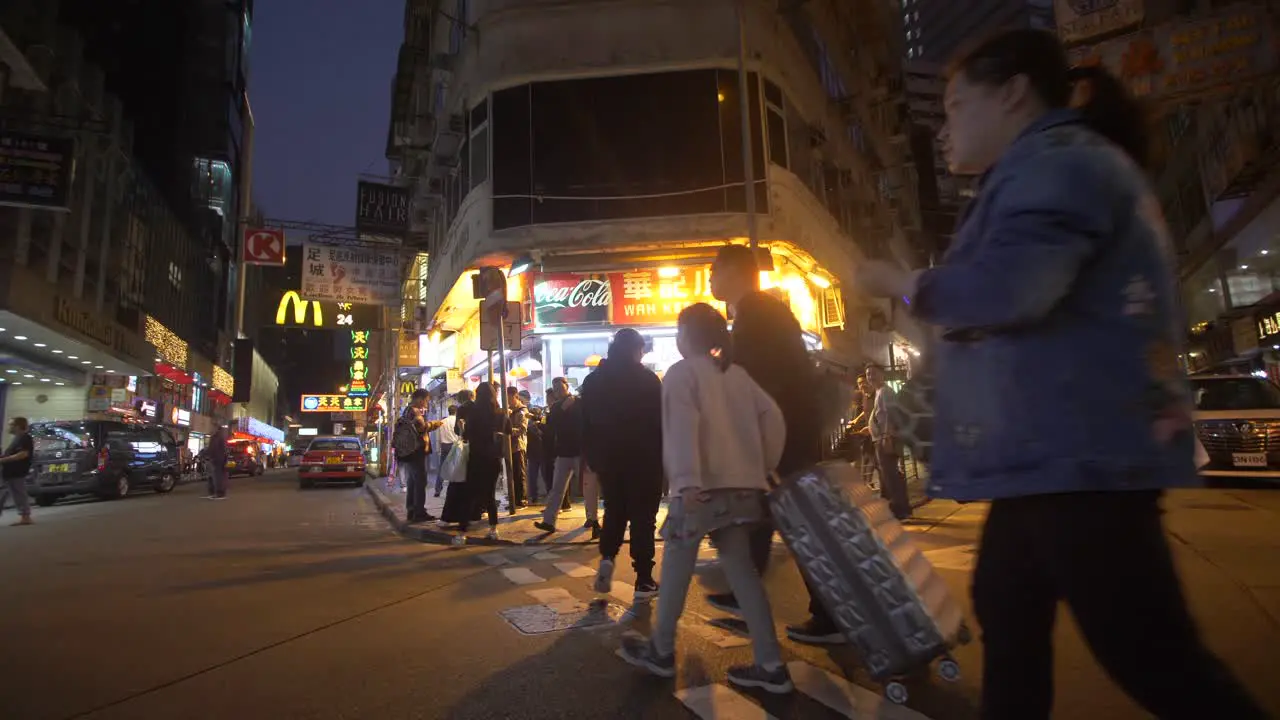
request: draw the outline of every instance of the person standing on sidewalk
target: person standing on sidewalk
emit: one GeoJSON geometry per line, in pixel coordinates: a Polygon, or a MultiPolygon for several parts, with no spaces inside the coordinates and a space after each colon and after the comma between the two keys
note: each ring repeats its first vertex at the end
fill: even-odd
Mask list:
{"type": "Polygon", "coordinates": [[[548,497],[542,520],[533,524],[536,528],[544,532],[555,532],[562,501],[567,498],[572,478],[576,476],[582,478],[586,516],[585,528],[591,529],[591,539],[598,539],[600,534],[598,515],[598,489],[590,475],[582,472],[582,419],[579,401],[570,390],[567,378],[559,377],[552,382],[559,399],[549,412],[548,422],[555,439],[555,462],[551,492],[548,497]]]}
{"type": "Polygon", "coordinates": [[[1191,393],[1179,359],[1187,340],[1172,240],[1144,167],[1148,151],[1144,112],[1119,80],[1099,67],[1072,69],[1056,34],[1037,30],[1011,30],[994,35],[958,59],[947,79],[942,146],[952,174],[979,176],[979,185],[940,264],[912,272],[892,263],[871,261],[859,269],[860,290],[883,297],[904,298],[912,315],[942,332],[936,347],[936,424],[929,493],[956,501],[989,501],[971,592],[983,637],[982,717],[986,720],[1044,720],[1053,710],[1054,640],[1058,604],[1064,600],[1090,649],[1112,679],[1152,716],[1170,720],[1210,717],[1252,720],[1268,716],[1205,644],[1189,611],[1162,523],[1161,498],[1167,488],[1198,485],[1191,393]]]}
{"type": "Polygon", "coordinates": [[[427,461],[431,452],[430,433],[444,425],[442,420],[428,420],[425,415],[430,394],[425,388],[420,388],[411,395],[411,400],[398,421],[393,437],[393,445],[396,452],[396,459],[402,469],[406,486],[406,505],[407,521],[411,523],[427,522],[436,519],[426,509],[427,461]],[[401,443],[402,432],[405,437],[413,436],[414,441],[409,448],[409,442],[401,443]]]}
{"type": "MultiPolygon", "coordinates": [[[[758,290],[760,269],[755,253],[744,245],[729,245],[721,248],[713,264],[711,283],[715,297],[729,305],[733,316],[733,359],[780,406],[786,425],[786,443],[776,470],[784,476],[816,464],[821,458],[820,444],[821,430],[814,369],[803,340],[802,329],[787,305],[775,296],[758,290]]],[[[794,641],[811,644],[842,644],[845,639],[816,595],[810,588],[810,618],[806,623],[786,627],[787,634],[794,641]]],[[[771,523],[763,523],[751,532],[752,555],[757,571],[763,576],[768,566],[774,529],[771,523]]],[[[709,594],[707,603],[724,612],[739,615],[737,600],[732,593],[709,594]]]]}
{"type": "Polygon", "coordinates": [[[896,433],[894,411],[896,393],[886,382],[883,369],[878,366],[869,366],[865,374],[874,395],[868,419],[868,428],[880,473],[880,494],[888,503],[893,514],[901,521],[911,516],[912,510],[904,478],[899,463],[901,456],[901,440],[896,433]]]}
{"type": "Polygon", "coordinates": [[[580,393],[583,421],[583,442],[587,465],[598,477],[605,502],[604,519],[599,547],[601,560],[594,587],[599,594],[611,591],[615,561],[629,523],[631,531],[630,554],[636,575],[635,598],[643,601],[658,594],[658,585],[653,578],[656,520],[663,489],[662,447],[662,381],[641,363],[645,350],[645,340],[635,329],[625,328],[616,333],[608,349],[608,356],[584,382],[580,393]]]}
{"type": "Polygon", "coordinates": [[[227,489],[228,467],[228,432],[225,426],[219,425],[214,434],[206,451],[209,465],[208,494],[205,499],[225,499],[227,489]]]}
{"type": "Polygon", "coordinates": [[[14,437],[11,443],[0,458],[0,476],[3,480],[4,487],[0,489],[0,513],[6,501],[11,495],[20,518],[13,526],[23,526],[33,524],[30,502],[26,485],[33,464],[34,444],[30,434],[28,420],[24,417],[15,417],[10,422],[9,430],[14,437]]]}
{"type": "Polygon", "coordinates": [[[510,440],[512,484],[514,495],[511,501],[515,507],[528,507],[528,501],[525,495],[527,472],[527,456],[529,413],[528,408],[521,398],[517,387],[509,386],[506,390],[508,411],[512,433],[510,440]]]}
{"type": "Polygon", "coordinates": [[[444,482],[442,471],[444,461],[450,454],[459,437],[456,432],[458,406],[450,405],[447,411],[448,416],[444,419],[442,424],[437,431],[437,438],[440,448],[440,452],[438,457],[437,478],[434,490],[434,497],[440,497],[442,493],[444,482]]]}

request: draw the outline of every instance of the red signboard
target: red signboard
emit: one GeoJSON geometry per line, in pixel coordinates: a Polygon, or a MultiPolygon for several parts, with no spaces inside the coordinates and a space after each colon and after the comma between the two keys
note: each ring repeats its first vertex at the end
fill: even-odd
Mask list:
{"type": "Polygon", "coordinates": [[[711,304],[724,311],[723,305],[715,301],[710,288],[710,266],[673,268],[653,268],[604,273],[566,273],[538,274],[533,281],[533,316],[537,327],[576,325],[673,325],[682,309],[699,301],[711,304]]]}
{"type": "Polygon", "coordinates": [[[710,292],[710,267],[683,267],[679,268],[650,268],[610,274],[613,302],[612,322],[618,325],[647,324],[674,324],[682,310],[692,304],[703,302],[723,309],[710,292]]]}
{"type": "Polygon", "coordinates": [[[285,265],[285,234],[283,230],[248,227],[244,230],[243,243],[243,261],[248,264],[271,265],[285,265]]]}

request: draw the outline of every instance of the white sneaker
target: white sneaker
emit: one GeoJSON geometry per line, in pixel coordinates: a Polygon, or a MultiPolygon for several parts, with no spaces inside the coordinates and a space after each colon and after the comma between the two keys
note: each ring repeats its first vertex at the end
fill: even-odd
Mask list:
{"type": "Polygon", "coordinates": [[[497,528],[491,528],[486,534],[486,538],[490,540],[495,540],[499,539],[499,534],[497,528]]]}
{"type": "Polygon", "coordinates": [[[606,558],[602,559],[595,579],[593,585],[593,590],[598,593],[606,594],[610,592],[612,588],[612,582],[615,566],[615,562],[613,559],[606,558]]]}

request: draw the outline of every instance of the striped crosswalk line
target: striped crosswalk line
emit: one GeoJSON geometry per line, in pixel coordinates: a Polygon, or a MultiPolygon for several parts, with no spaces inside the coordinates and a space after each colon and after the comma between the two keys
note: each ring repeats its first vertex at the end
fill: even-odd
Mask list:
{"type": "MultiPolygon", "coordinates": [[[[787,665],[797,691],[824,705],[841,716],[853,720],[931,720],[926,716],[905,706],[893,704],[878,693],[850,682],[846,679],[805,662],[793,661],[787,665]]],[[[702,720],[767,720],[773,717],[751,699],[726,685],[717,683],[677,691],[674,696],[702,720]]]]}
{"type": "Polygon", "coordinates": [[[508,580],[514,584],[521,585],[534,584],[544,582],[544,578],[526,568],[517,567],[515,568],[505,568],[501,570],[502,575],[508,580]]]}
{"type": "Polygon", "coordinates": [[[593,577],[597,572],[591,568],[576,562],[558,562],[553,564],[558,570],[569,577],[578,578],[593,577]]]}
{"type": "Polygon", "coordinates": [[[777,720],[760,706],[723,684],[713,684],[679,691],[674,695],[701,720],[777,720]]]}
{"type": "Polygon", "coordinates": [[[926,716],[905,706],[893,704],[881,694],[854,684],[844,678],[805,662],[793,661],[787,665],[797,690],[848,718],[862,718],[882,720],[929,720],[926,716]]]}

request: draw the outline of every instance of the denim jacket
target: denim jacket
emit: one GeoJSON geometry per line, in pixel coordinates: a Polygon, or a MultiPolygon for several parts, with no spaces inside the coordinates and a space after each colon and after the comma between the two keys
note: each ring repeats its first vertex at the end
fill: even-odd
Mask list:
{"type": "Polygon", "coordinates": [[[1171,246],[1158,203],[1141,171],[1122,151],[1087,128],[1072,110],[1053,110],[1028,127],[984,177],[941,264],[922,273],[908,302],[914,315],[939,328],[931,495],[959,500],[980,500],[1064,492],[1161,488],[1196,484],[1190,428],[1168,442],[1156,442],[1152,428],[1158,412],[1190,398],[1179,364],[1183,334],[1171,246]]]}

